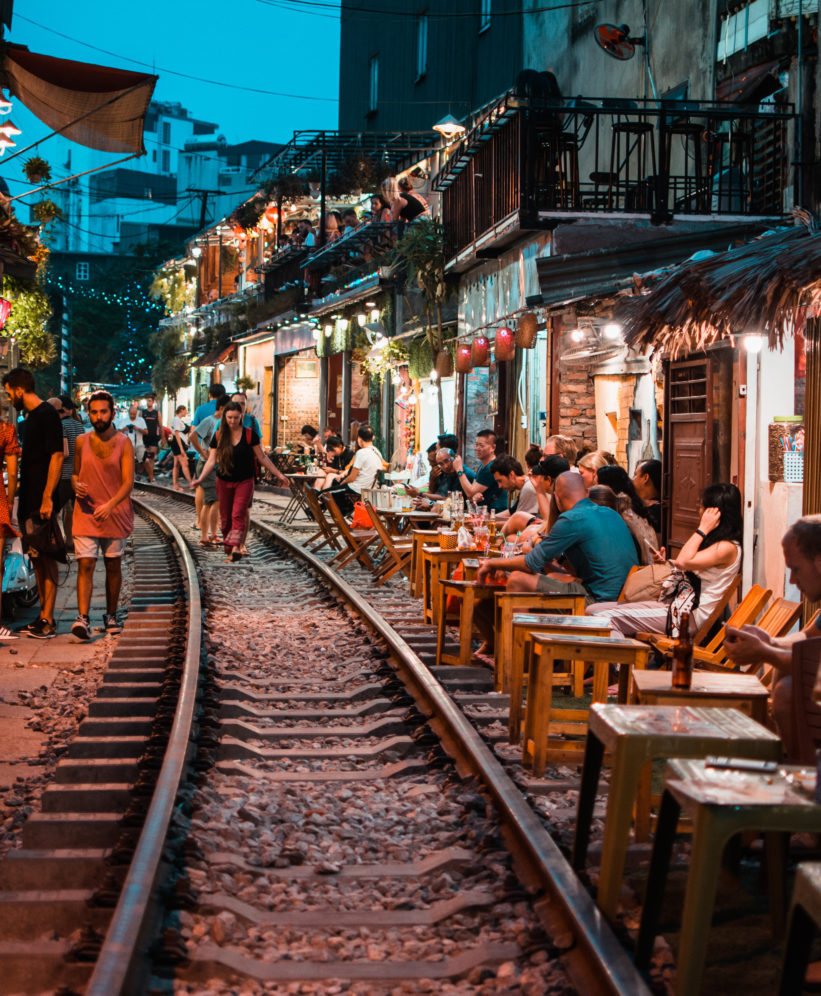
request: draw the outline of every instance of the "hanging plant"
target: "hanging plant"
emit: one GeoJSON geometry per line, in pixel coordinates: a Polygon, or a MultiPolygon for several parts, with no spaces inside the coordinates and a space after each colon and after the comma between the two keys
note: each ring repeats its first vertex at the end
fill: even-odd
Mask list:
{"type": "Polygon", "coordinates": [[[437,353],[442,349],[444,340],[442,321],[442,307],[448,295],[448,286],[444,272],[445,258],[444,227],[437,219],[420,218],[410,225],[396,247],[396,257],[408,261],[409,277],[416,280],[424,299],[427,325],[426,333],[432,353],[437,353]]]}
{"type": "Polygon", "coordinates": [[[434,366],[434,357],[430,342],[427,338],[422,337],[411,340],[408,351],[408,372],[412,380],[424,380],[428,378],[431,370],[434,366]]]}
{"type": "Polygon", "coordinates": [[[237,391],[248,392],[254,391],[257,386],[257,382],[249,376],[241,376],[235,380],[237,391]]]}
{"type": "Polygon", "coordinates": [[[267,202],[265,198],[261,196],[255,196],[241,205],[233,212],[229,218],[229,223],[237,225],[246,230],[255,228],[258,224],[262,215],[265,210],[267,202]]]}
{"type": "Polygon", "coordinates": [[[408,348],[403,341],[386,340],[378,355],[368,355],[371,350],[364,354],[360,353],[361,358],[355,353],[353,358],[358,360],[360,366],[372,376],[380,380],[395,367],[408,363],[409,357],[408,348]]]}
{"type": "Polygon", "coordinates": [[[50,199],[46,198],[32,206],[32,212],[40,225],[44,226],[55,220],[62,218],[62,212],[58,205],[50,199]]]}
{"type": "Polygon", "coordinates": [[[28,180],[35,184],[51,181],[51,170],[50,166],[46,160],[39,156],[34,156],[23,163],[23,170],[28,180]]]}

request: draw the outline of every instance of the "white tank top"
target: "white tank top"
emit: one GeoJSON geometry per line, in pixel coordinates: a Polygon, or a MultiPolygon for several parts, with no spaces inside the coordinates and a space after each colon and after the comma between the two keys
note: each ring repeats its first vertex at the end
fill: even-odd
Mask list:
{"type": "Polygon", "coordinates": [[[711,614],[720,600],[726,589],[738,572],[742,553],[740,544],[735,543],[737,550],[735,558],[729,566],[721,567],[717,566],[698,572],[701,580],[701,589],[699,605],[694,614],[695,627],[699,628],[711,614]]]}

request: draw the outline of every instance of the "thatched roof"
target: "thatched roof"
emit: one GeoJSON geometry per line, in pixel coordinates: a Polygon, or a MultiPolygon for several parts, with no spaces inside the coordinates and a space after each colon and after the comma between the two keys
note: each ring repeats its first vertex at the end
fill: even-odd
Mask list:
{"type": "Polygon", "coordinates": [[[718,339],[734,333],[755,332],[768,335],[771,347],[779,346],[801,308],[821,305],[821,235],[814,220],[804,212],[795,212],[804,224],[768,233],[742,246],[685,263],[661,277],[648,293],[641,293],[626,300],[619,312],[628,344],[640,350],[651,348],[676,355],[701,349],[718,339]]]}

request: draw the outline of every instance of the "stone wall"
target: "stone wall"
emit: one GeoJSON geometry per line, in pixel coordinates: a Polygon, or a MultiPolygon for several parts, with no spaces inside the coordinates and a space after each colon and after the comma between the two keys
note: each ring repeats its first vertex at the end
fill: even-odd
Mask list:
{"type": "Polygon", "coordinates": [[[568,435],[575,439],[578,445],[588,442],[597,447],[596,416],[594,385],[593,380],[584,366],[564,364],[559,367],[559,420],[558,433],[568,435]]]}
{"type": "Polygon", "coordinates": [[[286,443],[299,441],[302,424],[310,424],[319,429],[319,362],[314,351],[311,350],[278,358],[277,388],[278,408],[276,415],[276,445],[280,446],[286,443]],[[303,374],[309,361],[314,362],[316,369],[316,377],[297,376],[298,369],[303,374]]]}

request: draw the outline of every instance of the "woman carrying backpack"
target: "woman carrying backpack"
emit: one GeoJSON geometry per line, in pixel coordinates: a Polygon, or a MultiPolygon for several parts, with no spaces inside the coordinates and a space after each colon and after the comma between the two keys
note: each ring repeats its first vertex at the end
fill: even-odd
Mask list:
{"type": "Polygon", "coordinates": [[[216,485],[224,547],[228,563],[241,560],[240,546],[244,545],[248,510],[253,497],[256,471],[255,460],[264,467],[281,483],[288,487],[288,481],[264,453],[259,436],[253,429],[242,427],[243,414],[241,405],[232,401],[225,406],[222,421],[217,432],[211,440],[208,457],[200,475],[190,485],[195,488],[200,485],[216,465],[216,485]]]}

